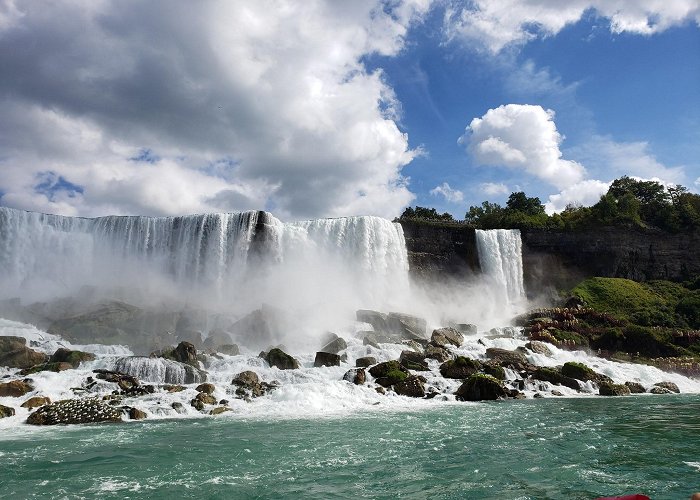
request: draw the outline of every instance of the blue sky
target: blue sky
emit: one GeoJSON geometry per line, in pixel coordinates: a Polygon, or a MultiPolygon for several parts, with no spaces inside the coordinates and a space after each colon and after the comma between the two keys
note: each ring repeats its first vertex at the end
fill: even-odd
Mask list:
{"type": "Polygon", "coordinates": [[[469,206],[488,200],[502,203],[517,189],[541,198],[551,213],[571,203],[592,204],[622,174],[700,189],[700,6],[697,0],[571,0],[565,3],[551,0],[421,0],[293,1],[289,0],[173,2],[63,0],[48,5],[0,0],[0,205],[60,214],[92,216],[111,214],[175,215],[190,213],[267,209],[284,219],[370,214],[393,218],[409,205],[433,206],[461,218],[469,206]]]}

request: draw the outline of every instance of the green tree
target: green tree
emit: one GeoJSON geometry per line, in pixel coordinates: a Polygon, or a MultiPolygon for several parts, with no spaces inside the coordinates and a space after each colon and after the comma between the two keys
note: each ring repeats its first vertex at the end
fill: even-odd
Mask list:
{"type": "Polygon", "coordinates": [[[512,192],[506,204],[506,208],[513,211],[521,212],[527,215],[537,215],[545,213],[544,205],[542,205],[541,200],[537,197],[528,198],[524,192],[512,192]]]}

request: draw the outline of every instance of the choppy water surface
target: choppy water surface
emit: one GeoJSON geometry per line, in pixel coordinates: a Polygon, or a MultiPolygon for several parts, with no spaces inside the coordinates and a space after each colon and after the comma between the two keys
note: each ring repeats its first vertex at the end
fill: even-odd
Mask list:
{"type": "Polygon", "coordinates": [[[375,405],[367,413],[320,419],[249,419],[242,415],[192,420],[166,420],[109,425],[6,429],[0,439],[0,490],[6,498],[148,497],[153,498],[353,498],[593,498],[597,496],[641,492],[655,498],[688,498],[691,492],[700,490],[700,395],[581,399],[552,399],[470,404],[452,404],[416,412],[386,411],[375,405]]]}

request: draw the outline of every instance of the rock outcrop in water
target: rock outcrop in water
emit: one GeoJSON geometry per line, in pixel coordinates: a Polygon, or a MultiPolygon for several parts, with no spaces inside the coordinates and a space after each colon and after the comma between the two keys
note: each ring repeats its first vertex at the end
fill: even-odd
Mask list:
{"type": "Polygon", "coordinates": [[[81,424],[87,423],[106,422],[122,422],[122,416],[121,410],[96,399],[74,399],[62,401],[43,406],[27,417],[27,423],[33,425],[81,424]]]}

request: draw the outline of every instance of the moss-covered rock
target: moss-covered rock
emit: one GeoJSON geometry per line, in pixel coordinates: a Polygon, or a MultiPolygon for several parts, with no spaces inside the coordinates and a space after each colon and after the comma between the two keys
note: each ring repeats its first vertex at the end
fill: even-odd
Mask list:
{"type": "Polygon", "coordinates": [[[447,361],[440,366],[440,372],[443,377],[453,379],[464,379],[481,370],[482,364],[478,361],[463,356],[459,356],[452,360],[447,361]]]}
{"type": "Polygon", "coordinates": [[[455,393],[457,399],[463,401],[471,401],[494,400],[506,398],[507,393],[500,381],[489,375],[481,374],[477,373],[470,376],[458,389],[455,393]]]}
{"type": "Polygon", "coordinates": [[[385,387],[388,387],[404,380],[409,376],[408,370],[395,360],[391,361],[385,362],[376,365],[370,368],[369,371],[372,376],[376,378],[377,383],[385,387]]]}
{"type": "Polygon", "coordinates": [[[425,360],[425,356],[422,352],[418,352],[405,350],[406,351],[402,351],[400,356],[399,361],[406,369],[418,371],[424,371],[428,370],[428,365],[425,360]]]}
{"type": "Polygon", "coordinates": [[[605,377],[593,370],[585,364],[576,362],[567,362],[562,366],[561,373],[564,376],[584,381],[598,381],[605,377]]]}
{"type": "Polygon", "coordinates": [[[398,382],[394,385],[394,391],[399,395],[417,398],[421,398],[425,396],[425,388],[423,378],[413,375],[407,377],[403,380],[398,382]]]}
{"type": "Polygon", "coordinates": [[[579,383],[576,379],[563,375],[559,369],[546,367],[539,367],[531,375],[533,379],[546,381],[556,385],[561,385],[579,391],[580,387],[579,383]]]}
{"type": "Polygon", "coordinates": [[[502,367],[492,363],[485,363],[482,368],[484,373],[492,376],[497,379],[501,380],[505,380],[506,376],[505,369],[502,367]]]}

